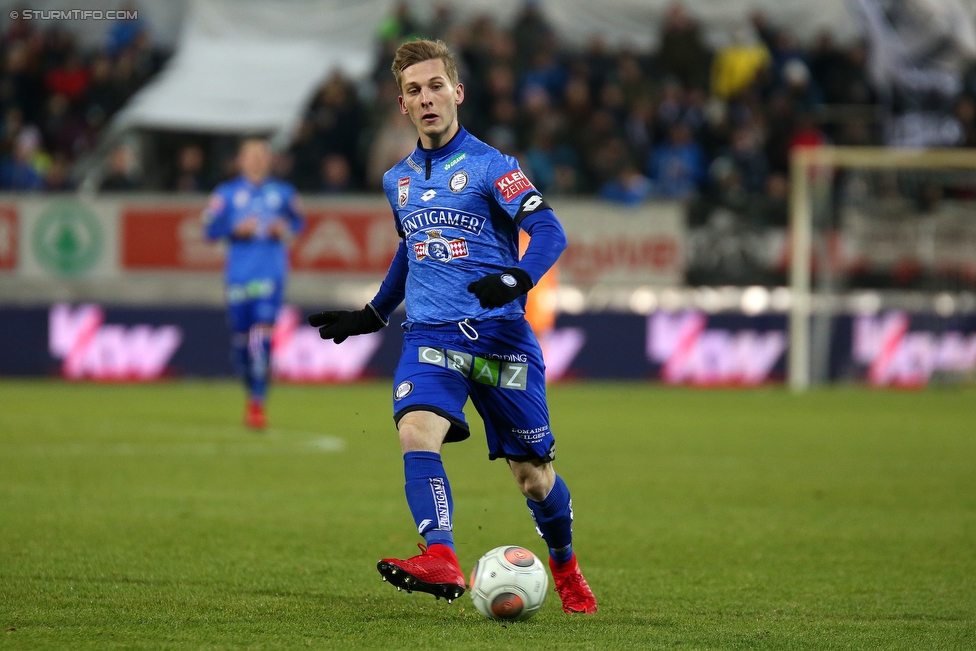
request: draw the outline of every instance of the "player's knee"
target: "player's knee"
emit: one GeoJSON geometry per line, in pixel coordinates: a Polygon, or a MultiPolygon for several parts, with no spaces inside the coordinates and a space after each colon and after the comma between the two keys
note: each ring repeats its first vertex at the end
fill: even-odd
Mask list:
{"type": "Polygon", "coordinates": [[[439,452],[451,424],[446,419],[430,412],[420,411],[415,411],[406,414],[399,420],[398,425],[399,438],[403,452],[425,450],[439,452]]]}
{"type": "Polygon", "coordinates": [[[517,462],[510,462],[514,476],[524,496],[538,502],[544,500],[551,490],[555,481],[555,474],[551,463],[517,462]]]}

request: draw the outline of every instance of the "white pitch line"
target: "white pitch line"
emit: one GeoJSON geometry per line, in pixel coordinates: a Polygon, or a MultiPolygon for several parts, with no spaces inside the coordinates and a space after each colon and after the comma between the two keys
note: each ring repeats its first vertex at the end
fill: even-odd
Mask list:
{"type": "Polygon", "coordinates": [[[280,439],[231,442],[152,443],[32,443],[28,444],[0,443],[0,456],[86,456],[90,455],[105,456],[230,456],[280,454],[329,453],[342,451],[345,447],[345,441],[339,437],[300,433],[305,440],[289,441],[280,439]]]}

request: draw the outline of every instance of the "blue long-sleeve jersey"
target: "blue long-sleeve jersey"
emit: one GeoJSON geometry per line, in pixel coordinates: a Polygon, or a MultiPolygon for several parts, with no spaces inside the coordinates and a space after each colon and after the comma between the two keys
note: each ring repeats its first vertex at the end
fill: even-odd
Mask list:
{"type": "Polygon", "coordinates": [[[394,213],[395,226],[402,240],[383,285],[371,304],[385,320],[405,297],[408,322],[434,324],[457,322],[467,319],[514,318],[524,313],[524,297],[499,308],[483,309],[476,296],[466,290],[469,283],[516,265],[526,271],[535,284],[566,247],[565,233],[547,203],[521,170],[516,160],[487,145],[462,128],[448,144],[434,151],[418,148],[384,175],[383,186],[394,213]],[[518,232],[520,227],[533,237],[521,262],[518,256],[518,232]]]}
{"type": "Polygon", "coordinates": [[[225,278],[228,285],[241,284],[260,279],[285,280],[288,268],[286,243],[269,235],[270,226],[278,218],[287,222],[292,233],[298,233],[304,221],[298,201],[297,191],[291,184],[269,177],[257,186],[242,176],[217,186],[211,196],[204,214],[206,236],[213,240],[224,238],[230,240],[225,263],[225,278]],[[258,226],[254,236],[249,238],[237,238],[232,234],[236,225],[252,216],[257,218],[258,226]]]}

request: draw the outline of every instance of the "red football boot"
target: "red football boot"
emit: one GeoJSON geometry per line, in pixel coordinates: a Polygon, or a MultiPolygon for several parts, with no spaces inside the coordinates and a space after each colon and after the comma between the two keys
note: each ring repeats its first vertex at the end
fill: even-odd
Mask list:
{"type": "Polygon", "coordinates": [[[266,428],[266,416],[263,407],[263,403],[259,400],[255,399],[251,399],[248,403],[245,414],[245,425],[250,428],[260,430],[266,428]]]}
{"type": "Polygon", "coordinates": [[[554,579],[555,589],[562,602],[564,613],[582,613],[591,614],[597,612],[597,603],[594,595],[580,571],[575,553],[570,560],[562,563],[556,563],[550,556],[549,565],[554,579]]]}
{"type": "Polygon", "coordinates": [[[439,599],[443,596],[449,603],[465,593],[465,580],[455,553],[449,546],[442,544],[433,544],[428,547],[418,543],[422,553],[405,560],[388,558],[378,561],[377,568],[382,577],[400,590],[405,589],[409,592],[418,591],[432,594],[439,599]]]}

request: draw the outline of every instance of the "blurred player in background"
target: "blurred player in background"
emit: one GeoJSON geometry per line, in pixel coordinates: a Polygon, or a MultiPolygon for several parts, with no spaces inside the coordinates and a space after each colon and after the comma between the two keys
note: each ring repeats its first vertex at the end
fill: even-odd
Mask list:
{"type": "Polygon", "coordinates": [[[260,430],[267,424],[264,406],[270,375],[270,355],[272,330],[283,298],[288,267],[287,244],[289,237],[301,230],[303,219],[295,187],[270,176],[272,153],[266,139],[249,138],[242,143],[238,155],[239,177],[219,185],[211,196],[204,214],[206,235],[210,240],[225,239],[229,242],[225,265],[225,277],[229,324],[232,331],[232,355],[237,371],[244,379],[248,398],[245,414],[245,425],[260,430]]]}
{"type": "Polygon", "coordinates": [[[457,108],[464,98],[455,61],[442,42],[412,41],[399,47],[392,67],[400,89],[399,110],[410,118],[419,133],[418,147],[383,177],[401,243],[379,292],[361,311],[326,311],[308,317],[323,337],[339,343],[353,335],[375,332],[387,324],[394,309],[405,299],[407,315],[402,353],[394,378],[393,407],[404,459],[405,493],[419,533],[427,540],[421,554],[408,559],[384,558],[377,565],[382,577],[396,586],[454,600],[465,591],[465,580],[455,554],[452,522],[453,498],[440,452],[443,443],[465,440],[470,434],[462,408],[469,396],[485,424],[490,459],[506,459],[548,549],[555,586],[566,612],[594,613],[598,605],[578,566],[572,543],[572,507],[568,485],[552,470],[555,448],[546,399],[545,368],[539,344],[524,316],[525,295],[550,268],[567,245],[564,231],[550,207],[521,171],[516,160],[481,142],[458,125],[457,108]],[[519,229],[532,236],[523,256],[519,259],[519,229]]]}

